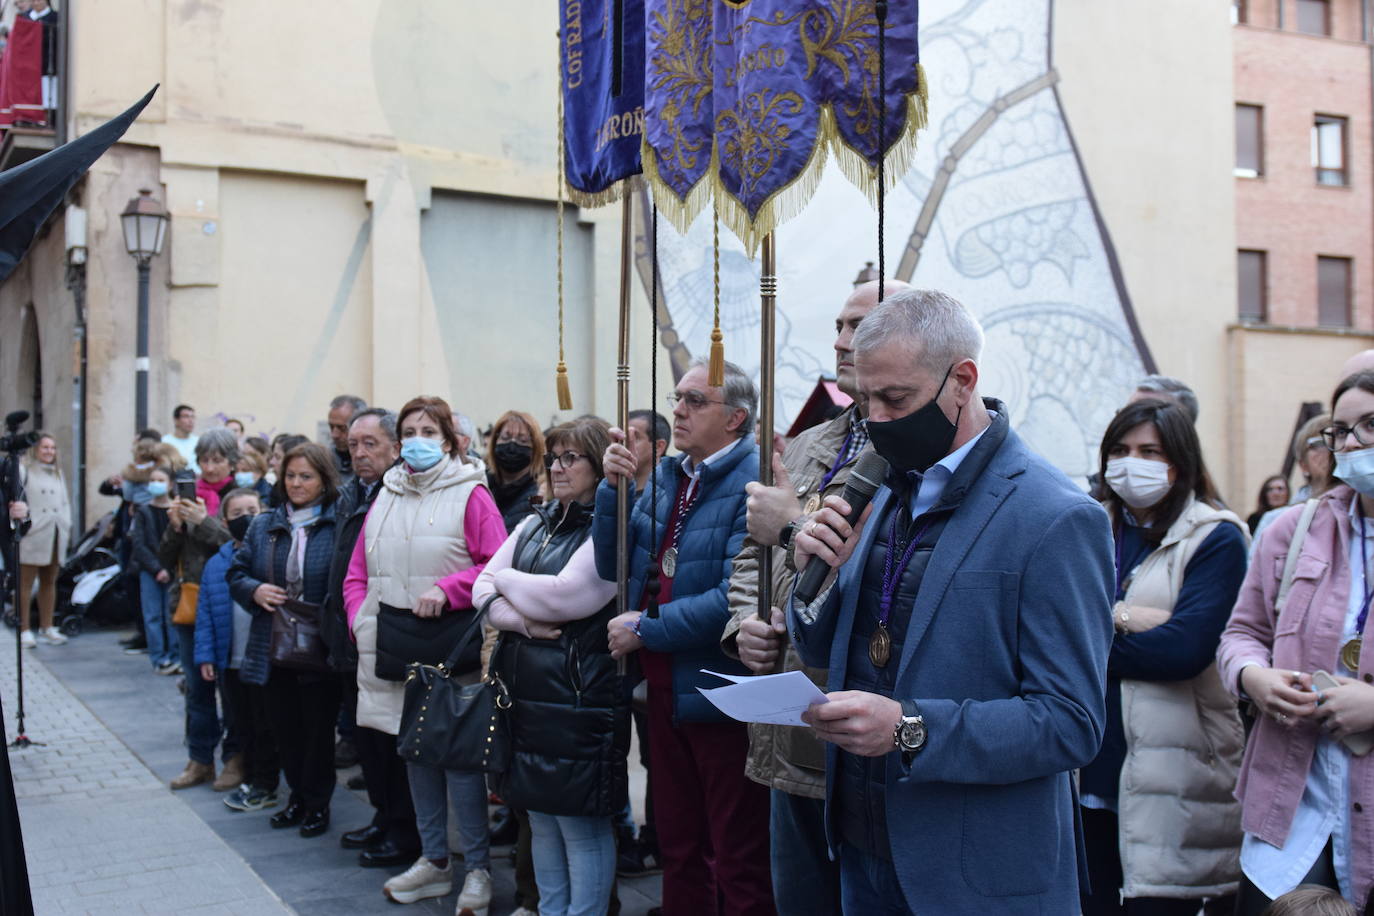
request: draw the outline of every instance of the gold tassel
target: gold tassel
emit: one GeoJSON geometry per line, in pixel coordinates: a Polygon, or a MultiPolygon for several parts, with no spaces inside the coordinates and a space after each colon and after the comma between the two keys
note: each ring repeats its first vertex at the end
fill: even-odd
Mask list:
{"type": "Polygon", "coordinates": [[[724,384],[724,365],[725,361],[722,330],[717,326],[711,331],[711,341],[709,355],[708,386],[721,388],[724,384]]]}
{"type": "Polygon", "coordinates": [[[573,409],[573,404],[566,364],[560,359],[556,372],[556,387],[559,409],[563,411],[567,411],[573,409]]]}
{"type": "Polygon", "coordinates": [[[719,211],[713,207],[713,284],[714,320],[709,351],[708,386],[721,388],[724,384],[724,355],[723,336],[720,326],[720,283],[719,260],[720,247],[719,238],[719,211]]]}

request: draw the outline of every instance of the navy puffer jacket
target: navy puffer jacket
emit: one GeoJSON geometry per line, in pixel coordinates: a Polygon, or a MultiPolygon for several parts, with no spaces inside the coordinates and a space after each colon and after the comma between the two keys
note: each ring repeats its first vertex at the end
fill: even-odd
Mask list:
{"type": "MultiPolygon", "coordinates": [[[[746,539],[746,483],[757,480],[758,451],[751,435],[740,440],[730,452],[701,469],[700,489],[682,530],[671,600],[661,605],[659,617],[641,619],[640,630],[645,647],[655,652],[671,653],[675,721],[729,721],[697,689],[722,686],[719,679],[699,673],[702,668],[725,673],[750,674],[742,664],[722,653],[719,638],[731,616],[726,596],[734,559],[746,539]]],[[[651,506],[652,489],[636,496],[629,523],[629,599],[634,610],[642,605],[647,574],[662,541],[682,477],[683,457],[664,458],[660,465],[657,506],[651,506]],[[657,520],[657,541],[653,536],[654,516],[657,520]]],[[[614,581],[616,570],[616,490],[603,480],[597,491],[593,529],[598,574],[607,581],[614,581]]]]}
{"type": "MultiPolygon", "coordinates": [[[[254,615],[249,645],[240,675],[246,683],[265,683],[267,678],[267,652],[261,655],[261,671],[254,650],[258,639],[270,641],[271,615],[254,601],[253,594],[259,585],[269,582],[285,587],[287,562],[291,540],[291,529],[288,506],[278,506],[255,517],[242,545],[236,552],[227,576],[230,592],[234,600],[254,615]],[[263,680],[256,679],[260,672],[263,680]]],[[[333,552],[335,529],[335,507],[332,502],[308,528],[304,561],[301,601],[322,605],[328,594],[330,564],[333,552]]]]}

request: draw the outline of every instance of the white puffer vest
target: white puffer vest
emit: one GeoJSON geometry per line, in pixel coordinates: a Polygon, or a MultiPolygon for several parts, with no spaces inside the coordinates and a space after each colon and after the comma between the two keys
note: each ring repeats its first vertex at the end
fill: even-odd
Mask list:
{"type": "MultiPolygon", "coordinates": [[[[1119,783],[1120,850],[1124,897],[1200,898],[1234,894],[1239,877],[1240,805],[1233,796],[1244,747],[1244,734],[1234,697],[1222,686],[1215,664],[1188,681],[1121,681],[1123,723],[1127,748],[1119,783]]],[[[1123,600],[1127,603],[1172,610],[1182,587],[1185,570],[1197,549],[1218,524],[1234,524],[1245,534],[1245,526],[1235,514],[1194,501],[1171,527],[1159,545],[1137,568],[1123,600]]]]}
{"type": "Polygon", "coordinates": [[[383,485],[369,513],[363,534],[368,576],[367,594],[352,625],[359,656],[357,672],[358,689],[357,724],[394,735],[398,732],[403,702],[403,683],[378,679],[375,674],[378,605],[412,608],[438,580],[472,566],[464,535],[465,506],[474,489],[485,482],[482,466],[460,463],[445,456],[435,467],[413,474],[403,464],[392,468],[383,476],[383,485]]]}

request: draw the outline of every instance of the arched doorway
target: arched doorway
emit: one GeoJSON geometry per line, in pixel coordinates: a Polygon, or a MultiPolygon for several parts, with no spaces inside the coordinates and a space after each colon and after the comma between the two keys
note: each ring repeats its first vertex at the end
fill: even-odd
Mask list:
{"type": "Polygon", "coordinates": [[[42,357],[37,318],[34,307],[31,303],[23,309],[22,325],[16,382],[16,393],[19,399],[14,408],[29,410],[32,418],[32,428],[41,429],[43,425],[42,357]]]}

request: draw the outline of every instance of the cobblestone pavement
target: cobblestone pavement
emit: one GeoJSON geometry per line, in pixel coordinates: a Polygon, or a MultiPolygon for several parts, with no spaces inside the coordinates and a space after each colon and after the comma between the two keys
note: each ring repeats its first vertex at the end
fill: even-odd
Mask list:
{"type": "MultiPolygon", "coordinates": [[[[118,631],[91,631],[60,647],[41,646],[25,653],[26,729],[30,737],[48,746],[11,751],[37,914],[192,913],[272,914],[297,912],[309,916],[356,914],[452,914],[456,894],[400,909],[381,896],[380,885],[393,871],[358,868],[355,853],[339,848],[339,834],[369,822],[372,812],[362,793],[350,792],[341,784],[358,769],[340,771],[340,786],[332,801],[332,829],[322,837],[305,841],[292,830],[272,831],[265,822],[272,812],[236,813],[222,805],[223,796],[204,785],[173,794],[166,785],[184,767],[183,704],[173,678],[153,675],[146,655],[125,656],[117,645],[118,631]]],[[[13,632],[0,630],[0,694],[9,741],[16,727],[13,632]]],[[[493,903],[489,916],[504,916],[515,908],[513,871],[506,846],[493,848],[493,903]]],[[[619,882],[622,916],[642,916],[659,901],[661,881],[655,877],[619,882]]],[[[632,792],[643,797],[643,770],[632,774],[632,792]]]]}
{"type": "MultiPolygon", "coordinates": [[[[67,648],[43,647],[26,653],[24,669],[26,734],[45,745],[10,750],[36,914],[184,913],[189,914],[283,914],[292,912],[281,899],[217,833],[166,788],[162,781],[79,700],[52,675],[41,659],[67,648]]],[[[0,699],[4,704],[7,743],[17,734],[16,667],[13,632],[4,630],[0,640],[0,699]]]]}

